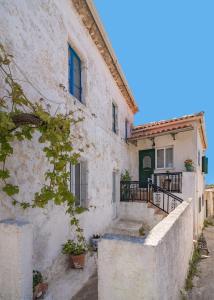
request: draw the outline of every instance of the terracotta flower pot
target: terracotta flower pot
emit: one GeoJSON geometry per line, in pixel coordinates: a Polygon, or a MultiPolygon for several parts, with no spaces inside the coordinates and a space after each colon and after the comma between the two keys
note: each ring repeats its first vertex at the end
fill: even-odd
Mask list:
{"type": "Polygon", "coordinates": [[[85,255],[86,255],[84,252],[83,254],[77,255],[70,255],[70,257],[71,267],[77,269],[83,269],[85,265],[85,255]]]}
{"type": "Polygon", "coordinates": [[[46,283],[40,283],[36,285],[34,292],[33,299],[35,300],[41,298],[46,292],[48,288],[48,284],[46,283]]]}

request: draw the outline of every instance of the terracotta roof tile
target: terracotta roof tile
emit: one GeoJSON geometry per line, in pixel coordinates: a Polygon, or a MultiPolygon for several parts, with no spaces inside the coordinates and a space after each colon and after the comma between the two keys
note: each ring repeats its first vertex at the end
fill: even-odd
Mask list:
{"type": "Polygon", "coordinates": [[[193,129],[193,126],[190,124],[184,124],[186,125],[171,126],[166,128],[149,130],[144,129],[140,130],[137,131],[133,130],[130,138],[129,139],[131,140],[140,138],[144,138],[149,137],[155,135],[164,134],[162,133],[172,132],[184,129],[193,129]]]}
{"type": "Polygon", "coordinates": [[[169,132],[184,131],[189,129],[189,130],[193,129],[193,126],[191,122],[195,117],[203,117],[204,114],[205,113],[201,112],[199,113],[183,116],[178,118],[174,118],[169,120],[162,120],[157,122],[153,122],[133,127],[131,137],[128,139],[133,140],[137,140],[135,139],[150,137],[156,135],[160,135],[169,132]]]}
{"type": "Polygon", "coordinates": [[[199,116],[203,116],[204,114],[204,112],[200,112],[198,113],[192,114],[183,116],[178,118],[174,118],[166,120],[163,120],[152,122],[149,123],[136,126],[132,129],[136,130],[146,128],[148,128],[156,126],[163,125],[174,122],[179,121],[185,120],[189,120],[195,117],[199,116]]]}

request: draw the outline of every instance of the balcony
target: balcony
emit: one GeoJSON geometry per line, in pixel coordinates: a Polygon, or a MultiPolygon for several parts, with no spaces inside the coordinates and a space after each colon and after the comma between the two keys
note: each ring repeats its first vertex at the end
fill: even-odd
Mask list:
{"type": "Polygon", "coordinates": [[[168,172],[164,173],[155,173],[153,176],[153,183],[161,188],[173,193],[182,193],[182,172],[178,172],[170,173],[172,172],[168,172]]]}

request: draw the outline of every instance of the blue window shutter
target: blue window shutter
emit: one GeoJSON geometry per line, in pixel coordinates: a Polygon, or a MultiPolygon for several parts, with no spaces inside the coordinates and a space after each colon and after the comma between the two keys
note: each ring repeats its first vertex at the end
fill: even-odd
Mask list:
{"type": "Polygon", "coordinates": [[[80,101],[81,101],[82,88],[81,85],[81,61],[77,54],[75,52],[71,47],[69,44],[68,48],[69,60],[68,64],[69,62],[69,92],[80,101]]]}

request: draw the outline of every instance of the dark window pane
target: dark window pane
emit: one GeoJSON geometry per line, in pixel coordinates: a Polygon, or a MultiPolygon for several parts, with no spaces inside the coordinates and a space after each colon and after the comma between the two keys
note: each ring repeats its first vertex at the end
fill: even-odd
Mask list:
{"type": "Polygon", "coordinates": [[[112,103],[112,131],[116,133],[116,107],[114,103],[112,103]]]}
{"type": "Polygon", "coordinates": [[[80,168],[80,164],[77,164],[75,167],[75,195],[76,199],[75,203],[76,205],[80,205],[81,193],[81,187],[80,185],[81,181],[80,177],[81,175],[80,168]]]}
{"type": "Polygon", "coordinates": [[[116,172],[113,172],[113,174],[112,181],[113,179],[112,186],[112,202],[115,203],[116,201],[116,172]]]}

